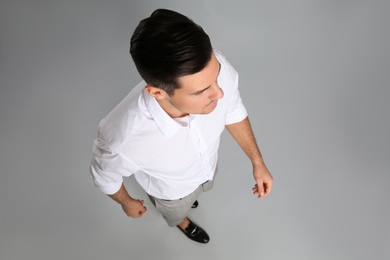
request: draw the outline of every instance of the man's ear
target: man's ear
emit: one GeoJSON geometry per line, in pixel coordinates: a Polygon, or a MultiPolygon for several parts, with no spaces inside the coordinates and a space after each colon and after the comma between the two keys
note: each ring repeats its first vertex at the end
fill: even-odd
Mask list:
{"type": "Polygon", "coordinates": [[[160,88],[156,87],[152,85],[148,85],[144,87],[147,93],[148,93],[157,100],[161,100],[167,97],[168,95],[165,91],[160,88]]]}

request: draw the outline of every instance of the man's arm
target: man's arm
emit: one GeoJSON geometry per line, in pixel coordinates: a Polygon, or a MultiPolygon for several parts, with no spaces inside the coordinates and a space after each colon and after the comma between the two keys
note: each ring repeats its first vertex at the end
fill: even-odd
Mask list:
{"type": "Polygon", "coordinates": [[[144,200],[138,200],[134,199],[130,196],[122,183],[121,187],[120,188],[115,194],[109,195],[107,196],[109,196],[121,205],[123,210],[129,217],[138,218],[142,216],[147,210],[145,206],[144,205],[144,200]]]}
{"type": "Polygon", "coordinates": [[[264,197],[270,193],[272,188],[273,182],[273,178],[266,166],[264,162],[253,133],[248,117],[240,122],[232,124],[226,126],[229,132],[237,142],[252,162],[254,179],[255,179],[256,183],[253,189],[253,194],[258,195],[258,198],[264,197]]]}

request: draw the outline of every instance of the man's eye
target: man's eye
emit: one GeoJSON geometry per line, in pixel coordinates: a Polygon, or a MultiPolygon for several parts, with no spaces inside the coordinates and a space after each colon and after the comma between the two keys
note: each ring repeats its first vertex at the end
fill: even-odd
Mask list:
{"type": "Polygon", "coordinates": [[[211,87],[207,87],[207,88],[199,91],[193,94],[194,95],[200,95],[204,93],[202,92],[204,92],[210,88],[211,87]]]}

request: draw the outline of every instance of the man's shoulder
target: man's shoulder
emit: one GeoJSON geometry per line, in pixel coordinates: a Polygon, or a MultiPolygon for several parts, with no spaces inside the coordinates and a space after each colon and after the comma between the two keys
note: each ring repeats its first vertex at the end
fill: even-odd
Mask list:
{"type": "Polygon", "coordinates": [[[114,109],[110,111],[108,115],[101,120],[98,127],[98,139],[103,142],[110,147],[120,146],[142,122],[146,112],[145,104],[142,93],[145,86],[145,82],[141,82],[132,89],[126,96],[114,109]]]}

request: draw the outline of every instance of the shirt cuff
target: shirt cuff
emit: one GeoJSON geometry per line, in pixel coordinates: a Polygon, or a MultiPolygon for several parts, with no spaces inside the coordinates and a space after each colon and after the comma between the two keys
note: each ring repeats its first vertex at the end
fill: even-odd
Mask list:
{"type": "Polygon", "coordinates": [[[107,195],[112,195],[116,193],[120,188],[122,184],[122,180],[121,182],[110,183],[103,186],[95,183],[95,186],[99,188],[101,191],[107,195]]]}

